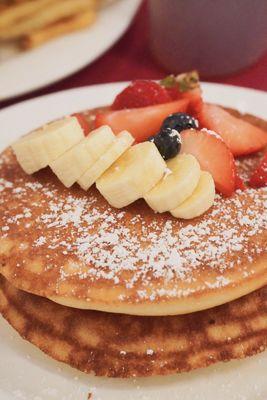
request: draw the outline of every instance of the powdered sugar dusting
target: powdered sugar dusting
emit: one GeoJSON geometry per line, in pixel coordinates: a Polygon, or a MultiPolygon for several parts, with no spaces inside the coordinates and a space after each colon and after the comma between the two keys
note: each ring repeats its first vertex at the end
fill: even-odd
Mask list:
{"type": "Polygon", "coordinates": [[[261,159],[262,159],[263,153],[257,153],[244,157],[246,158],[241,158],[236,160],[236,164],[239,176],[243,179],[244,182],[248,182],[251,176],[252,172],[257,166],[261,159]]]}
{"type": "Polygon", "coordinates": [[[223,139],[219,134],[212,130],[210,130],[206,128],[202,128],[201,131],[205,132],[212,136],[213,136],[222,141],[224,141],[223,139]]]}
{"type": "MultiPolygon", "coordinates": [[[[7,201],[0,209],[3,222],[0,238],[21,234],[21,240],[26,237],[37,256],[45,253],[47,263],[44,268],[48,274],[52,266],[57,272],[57,287],[64,281],[75,278],[76,285],[104,280],[124,288],[117,296],[122,301],[126,300],[128,291],[136,288],[136,295],[138,300],[186,296],[193,292],[202,288],[216,288],[230,285],[231,279],[224,273],[243,264],[252,265],[242,271],[244,277],[253,274],[253,260],[264,251],[262,235],[267,226],[267,189],[255,190],[249,189],[228,199],[223,199],[217,195],[214,206],[207,216],[188,222],[179,221],[169,216],[155,214],[142,203],[141,208],[117,210],[111,208],[94,189],[86,193],[77,189],[63,189],[57,181],[52,179],[52,175],[47,171],[44,177],[27,177],[19,170],[11,182],[3,177],[0,182],[3,188],[1,198],[7,201]],[[201,283],[201,288],[196,284],[198,276],[202,274],[203,269],[209,272],[205,276],[210,278],[201,283]],[[10,197],[21,206],[16,209],[7,206],[10,197]]],[[[19,265],[23,265],[23,250],[20,249],[20,258],[19,265]]]]}
{"type": "Polygon", "coordinates": [[[7,188],[12,188],[13,186],[12,182],[10,182],[1,178],[0,179],[0,192],[4,191],[7,188]]]}

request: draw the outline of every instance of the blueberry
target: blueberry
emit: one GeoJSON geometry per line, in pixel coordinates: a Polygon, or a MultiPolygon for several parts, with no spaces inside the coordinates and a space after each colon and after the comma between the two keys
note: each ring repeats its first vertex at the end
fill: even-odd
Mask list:
{"type": "Polygon", "coordinates": [[[189,114],[179,112],[170,115],[164,120],[162,125],[161,130],[165,130],[163,129],[168,128],[174,129],[180,132],[186,129],[191,129],[189,128],[197,129],[199,125],[198,120],[189,115],[189,114]]]}
{"type": "Polygon", "coordinates": [[[159,133],[154,136],[150,137],[148,140],[154,143],[158,149],[164,160],[167,160],[174,157],[179,153],[181,146],[181,138],[179,133],[176,129],[166,128],[161,130],[159,133]]]}

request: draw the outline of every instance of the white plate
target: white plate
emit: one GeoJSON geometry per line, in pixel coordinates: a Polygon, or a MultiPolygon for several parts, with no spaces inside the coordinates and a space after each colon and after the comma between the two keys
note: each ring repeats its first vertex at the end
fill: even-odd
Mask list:
{"type": "Polygon", "coordinates": [[[33,50],[20,53],[9,47],[0,46],[0,101],[24,94],[50,84],[67,76],[81,69],[95,60],[116,42],[121,37],[128,27],[132,19],[136,12],[141,0],[116,0],[104,8],[99,12],[97,20],[94,25],[82,31],[61,37],[33,50]]]}
{"type": "MultiPolygon", "coordinates": [[[[218,364],[209,368],[175,376],[160,378],[133,379],[129,380],[97,378],[83,374],[48,357],[29,343],[23,341],[17,334],[4,320],[0,318],[0,400],[87,400],[88,392],[94,392],[93,400],[242,400],[267,400],[267,383],[266,376],[267,352],[241,361],[235,361],[225,364],[218,364]]],[[[20,135],[50,120],[72,112],[109,103],[126,83],[93,86],[66,91],[34,99],[5,109],[0,112],[0,123],[1,129],[0,150],[20,135]]],[[[203,84],[205,100],[237,108],[266,118],[267,102],[267,94],[262,92],[223,85],[209,84],[203,84]]]]}

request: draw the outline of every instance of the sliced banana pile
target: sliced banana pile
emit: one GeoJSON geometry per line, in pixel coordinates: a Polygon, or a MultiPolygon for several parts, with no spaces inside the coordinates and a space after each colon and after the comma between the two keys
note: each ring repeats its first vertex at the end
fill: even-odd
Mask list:
{"type": "Polygon", "coordinates": [[[190,219],[201,215],[213,205],[215,194],[215,188],[212,176],[207,172],[201,171],[200,166],[195,157],[189,154],[180,154],[166,162],[164,160],[153,142],[145,142],[133,145],[134,139],[130,132],[124,131],[115,136],[109,126],[103,126],[95,130],[85,137],[76,117],[68,117],[49,124],[23,137],[12,145],[15,154],[20,165],[27,174],[31,174],[45,167],[49,166],[64,185],[70,188],[76,181],[85,191],[95,183],[97,188],[110,205],[117,208],[124,207],[143,197],[152,210],[160,213],[168,211],[176,218],[190,219]]]}
{"type": "Polygon", "coordinates": [[[53,122],[38,129],[23,137],[13,144],[12,147],[19,163],[23,169],[27,174],[31,174],[39,170],[48,166],[51,162],[59,157],[68,150],[80,142],[84,137],[83,132],[76,118],[72,117],[66,117],[64,120],[60,120],[53,122]]]}

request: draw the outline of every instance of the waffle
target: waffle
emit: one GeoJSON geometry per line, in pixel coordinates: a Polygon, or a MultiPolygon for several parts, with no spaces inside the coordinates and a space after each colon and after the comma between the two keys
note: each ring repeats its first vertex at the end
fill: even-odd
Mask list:
{"type": "Polygon", "coordinates": [[[122,377],[164,375],[187,371],[207,366],[220,361],[226,361],[253,355],[264,350],[267,346],[267,286],[233,302],[208,310],[186,315],[162,317],[149,317],[131,316],[76,309],[63,306],[44,298],[21,291],[12,286],[2,277],[0,281],[0,313],[17,331],[25,339],[29,341],[56,360],[61,361],[87,373],[93,373],[99,376],[122,377]]]}
{"type": "MultiPolygon", "coordinates": [[[[213,307],[240,297],[267,284],[266,221],[265,206],[267,197],[266,188],[240,191],[228,199],[218,196],[212,209],[202,216],[190,221],[177,220],[168,214],[156,214],[141,200],[126,208],[119,210],[111,208],[94,187],[86,193],[77,187],[65,189],[48,168],[32,176],[26,175],[19,166],[11,150],[7,148],[0,157],[0,188],[1,192],[0,211],[2,226],[0,237],[0,272],[16,287],[34,294],[50,298],[59,303],[73,307],[139,315],[165,315],[189,313],[213,307]]],[[[250,117],[254,123],[267,127],[266,122],[250,117]]]]}

